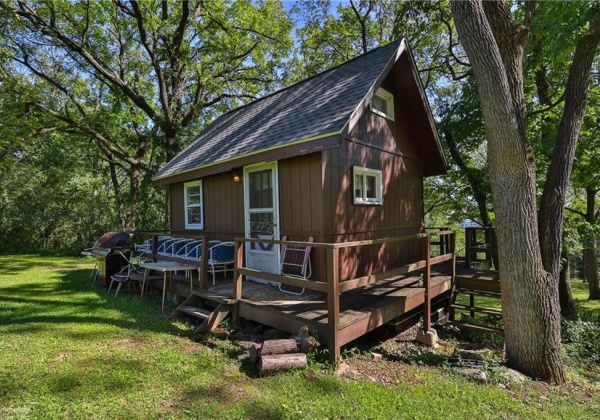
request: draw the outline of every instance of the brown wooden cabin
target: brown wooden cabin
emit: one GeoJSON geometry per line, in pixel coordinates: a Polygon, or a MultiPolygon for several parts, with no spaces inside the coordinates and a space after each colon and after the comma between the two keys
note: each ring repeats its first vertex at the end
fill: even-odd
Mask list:
{"type": "MultiPolygon", "coordinates": [[[[166,186],[170,197],[170,229],[222,240],[249,238],[278,241],[284,234],[289,241],[305,241],[311,236],[320,244],[332,244],[400,237],[424,233],[423,177],[445,174],[447,166],[426,97],[407,41],[403,38],[222,115],[203,131],[191,144],[160,170],[154,179],[155,185],[166,186]]],[[[381,273],[424,260],[424,248],[421,240],[416,237],[412,239],[338,248],[335,274],[328,261],[328,248],[315,246],[311,252],[312,282],[326,284],[333,275],[341,282],[381,273]]],[[[279,243],[246,242],[242,267],[265,272],[278,273],[279,243]]],[[[257,315],[255,320],[285,329],[283,324],[257,315]]]]}

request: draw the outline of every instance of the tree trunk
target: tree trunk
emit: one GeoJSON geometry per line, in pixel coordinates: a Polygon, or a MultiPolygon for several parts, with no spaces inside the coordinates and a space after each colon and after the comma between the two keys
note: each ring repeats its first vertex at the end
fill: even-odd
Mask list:
{"type": "MultiPolygon", "coordinates": [[[[506,357],[509,365],[536,378],[556,383],[566,382],[560,344],[560,317],[557,285],[543,268],[540,249],[537,221],[535,167],[523,125],[524,109],[521,105],[522,89],[522,54],[526,37],[506,9],[495,15],[494,32],[480,1],[452,1],[452,9],[459,36],[475,73],[488,139],[488,165],[496,215],[500,270],[502,281],[502,303],[505,326],[506,357]]],[[[498,3],[495,7],[502,9],[504,3],[498,3]]]]}
{"type": "MultiPolygon", "coordinates": [[[[589,288],[589,300],[600,300],[600,281],[598,273],[598,266],[597,239],[592,232],[591,238],[586,238],[586,243],[583,252],[584,274],[584,280],[588,282],[589,288]]],[[[595,201],[598,191],[588,187],[586,190],[586,214],[585,219],[589,224],[593,224],[597,221],[598,215],[595,209],[595,201]]]]}
{"type": "Polygon", "coordinates": [[[546,179],[540,204],[539,229],[541,244],[542,259],[545,269],[552,275],[554,283],[559,284],[560,261],[563,232],[564,209],[568,184],[570,179],[578,138],[585,113],[591,69],[600,39],[600,17],[592,22],[589,29],[581,38],[577,44],[570,70],[565,93],[565,107],[559,127],[551,162],[546,179]]]}
{"type": "Polygon", "coordinates": [[[572,319],[576,318],[577,314],[573,298],[570,279],[570,265],[567,254],[563,252],[562,259],[563,263],[561,267],[559,279],[559,298],[561,310],[561,316],[568,319],[572,319]]]}
{"type": "Polygon", "coordinates": [[[585,279],[588,283],[589,289],[589,300],[600,300],[600,296],[598,270],[598,262],[597,247],[595,241],[583,250],[584,276],[585,279]]]}

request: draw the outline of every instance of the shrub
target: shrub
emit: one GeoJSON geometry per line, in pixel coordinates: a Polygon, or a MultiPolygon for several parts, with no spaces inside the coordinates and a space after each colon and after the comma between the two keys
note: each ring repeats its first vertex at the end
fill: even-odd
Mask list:
{"type": "Polygon", "coordinates": [[[587,364],[600,364],[600,316],[586,312],[582,312],[577,320],[562,320],[562,340],[569,355],[587,364]]]}

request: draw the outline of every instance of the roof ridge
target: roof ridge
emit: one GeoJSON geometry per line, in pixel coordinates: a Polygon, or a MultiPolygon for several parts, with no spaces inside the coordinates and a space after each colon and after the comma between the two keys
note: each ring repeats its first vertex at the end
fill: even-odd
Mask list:
{"type": "Polygon", "coordinates": [[[316,78],[334,70],[338,68],[346,65],[373,53],[392,44],[401,42],[404,37],[402,36],[397,39],[384,45],[381,45],[365,53],[357,55],[349,60],[334,66],[301,80],[261,97],[226,112],[220,116],[215,121],[233,112],[254,104],[268,98],[316,78]]]}

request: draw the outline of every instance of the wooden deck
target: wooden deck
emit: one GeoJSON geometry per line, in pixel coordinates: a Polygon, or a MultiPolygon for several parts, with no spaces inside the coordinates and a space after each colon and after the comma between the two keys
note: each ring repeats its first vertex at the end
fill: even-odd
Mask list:
{"type": "MultiPolygon", "coordinates": [[[[353,290],[340,295],[340,311],[338,327],[339,333],[339,345],[343,345],[390,321],[391,321],[424,304],[424,289],[418,276],[400,277],[375,283],[360,289],[353,290]]],[[[273,327],[295,334],[301,326],[305,325],[318,332],[321,338],[328,339],[328,327],[327,294],[308,290],[300,296],[280,292],[277,288],[244,280],[241,300],[237,303],[240,316],[273,327]]],[[[219,280],[217,284],[204,291],[195,291],[210,299],[233,299],[234,295],[232,280],[219,280]]],[[[432,276],[431,293],[432,299],[450,290],[451,286],[451,277],[446,275],[432,276]]]]}

